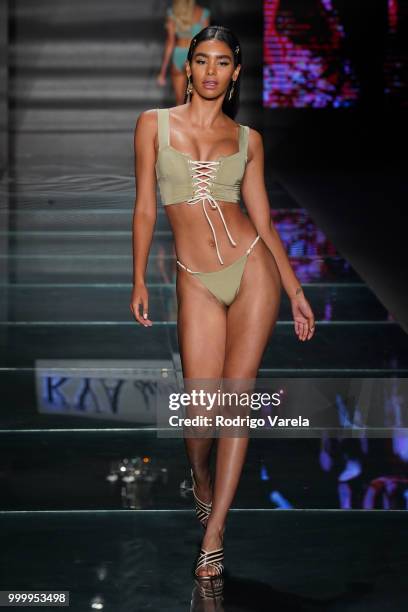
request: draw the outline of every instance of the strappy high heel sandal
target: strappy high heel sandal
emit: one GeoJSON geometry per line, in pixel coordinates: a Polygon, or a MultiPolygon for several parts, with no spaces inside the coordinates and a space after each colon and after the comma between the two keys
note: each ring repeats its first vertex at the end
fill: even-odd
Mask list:
{"type": "Polygon", "coordinates": [[[203,580],[212,579],[223,575],[224,567],[223,562],[224,558],[223,549],[223,544],[221,547],[212,551],[207,551],[201,548],[197,561],[195,571],[195,575],[199,580],[203,580]],[[210,566],[216,569],[216,573],[212,575],[201,575],[197,573],[199,569],[204,566],[210,566]]]}
{"type": "Polygon", "coordinates": [[[204,528],[206,528],[208,518],[211,512],[212,506],[212,501],[207,503],[199,499],[196,494],[195,490],[197,486],[193,471],[194,470],[190,469],[193,485],[192,489],[195,502],[195,511],[198,518],[204,528]]]}

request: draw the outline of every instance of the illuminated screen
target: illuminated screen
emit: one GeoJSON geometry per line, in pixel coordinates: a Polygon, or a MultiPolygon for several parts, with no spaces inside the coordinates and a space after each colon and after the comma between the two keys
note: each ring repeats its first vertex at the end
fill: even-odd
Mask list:
{"type": "Polygon", "coordinates": [[[407,3],[400,0],[373,1],[369,10],[354,0],[264,0],[264,45],[263,100],[264,107],[298,107],[331,108],[351,107],[359,103],[363,92],[371,92],[374,80],[381,85],[381,93],[387,101],[400,106],[406,106],[406,84],[403,79],[403,73],[406,48],[407,3]]]}

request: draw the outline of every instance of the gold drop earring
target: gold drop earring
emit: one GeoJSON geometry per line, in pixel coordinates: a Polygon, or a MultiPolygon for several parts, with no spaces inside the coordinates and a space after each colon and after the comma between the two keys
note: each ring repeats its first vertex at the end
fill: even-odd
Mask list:
{"type": "Polygon", "coordinates": [[[231,100],[234,90],[234,86],[235,82],[236,81],[232,80],[232,86],[229,93],[229,100],[231,100]]]}
{"type": "Polygon", "coordinates": [[[188,100],[190,103],[192,95],[191,97],[191,95],[193,90],[193,88],[192,84],[190,80],[190,76],[188,76],[188,82],[186,92],[188,96],[188,100]]]}

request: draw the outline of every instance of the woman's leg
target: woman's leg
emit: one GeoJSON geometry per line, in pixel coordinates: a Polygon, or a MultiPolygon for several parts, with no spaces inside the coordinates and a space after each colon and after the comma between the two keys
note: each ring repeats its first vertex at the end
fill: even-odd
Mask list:
{"type": "Polygon", "coordinates": [[[170,73],[172,84],[174,91],[175,95],[176,105],[180,105],[184,103],[184,98],[187,80],[184,64],[175,65],[174,60],[171,65],[170,73]]]}
{"type": "Polygon", "coordinates": [[[186,76],[184,72],[173,73],[172,71],[171,75],[173,87],[175,94],[176,105],[180,105],[184,103],[184,98],[186,86],[186,76]]]}
{"type": "MultiPolygon", "coordinates": [[[[208,379],[210,384],[212,378],[216,380],[221,378],[224,365],[226,334],[226,310],[197,278],[183,270],[177,270],[176,286],[178,309],[177,327],[179,347],[183,370],[184,379],[208,379]]],[[[212,495],[210,484],[210,455],[214,437],[184,437],[187,454],[197,482],[197,495],[202,501],[207,502],[211,501],[212,495]]],[[[195,435],[199,434],[199,430],[195,427],[195,435]]],[[[185,388],[188,390],[188,380],[185,388]]]]}
{"type": "MultiPolygon", "coordinates": [[[[281,289],[281,279],[275,260],[265,244],[260,240],[248,257],[237,297],[227,310],[225,358],[222,377],[225,379],[237,379],[237,390],[242,385],[241,381],[256,378],[259,367],[264,351],[272,333],[279,313],[281,289]]],[[[214,550],[221,545],[227,514],[236,492],[243,466],[249,442],[249,437],[230,438],[221,436],[218,441],[212,512],[209,518],[202,546],[206,550],[214,550]]],[[[210,565],[199,569],[199,575],[215,575],[215,571],[210,565]]],[[[231,382],[228,380],[228,390],[231,391],[231,382]]]]}

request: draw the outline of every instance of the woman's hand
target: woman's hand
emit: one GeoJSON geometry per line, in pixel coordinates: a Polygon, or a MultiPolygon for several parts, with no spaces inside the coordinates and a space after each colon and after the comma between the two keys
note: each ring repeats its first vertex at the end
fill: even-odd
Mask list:
{"type": "Polygon", "coordinates": [[[157,76],[156,81],[157,79],[157,83],[159,86],[163,86],[166,85],[166,76],[161,71],[157,76]]]}
{"type": "Polygon", "coordinates": [[[309,303],[305,297],[302,290],[298,295],[291,299],[292,312],[295,324],[295,332],[300,340],[302,341],[311,339],[314,333],[315,327],[315,321],[313,313],[309,303]]]}
{"type": "Polygon", "coordinates": [[[148,317],[148,292],[146,287],[144,283],[139,283],[133,286],[131,298],[130,309],[134,315],[137,321],[146,327],[152,326],[152,321],[146,317],[148,317]],[[140,304],[142,304],[143,318],[139,311],[140,304]]]}

